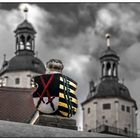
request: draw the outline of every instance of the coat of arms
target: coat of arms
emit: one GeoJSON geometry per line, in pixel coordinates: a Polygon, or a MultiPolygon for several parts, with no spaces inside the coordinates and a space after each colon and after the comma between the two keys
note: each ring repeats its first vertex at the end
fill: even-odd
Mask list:
{"type": "Polygon", "coordinates": [[[33,81],[36,87],[37,87],[35,92],[33,94],[34,103],[35,103],[37,110],[41,113],[49,115],[57,115],[65,117],[70,117],[76,113],[78,105],[78,101],[76,95],[77,83],[72,79],[62,74],[63,65],[61,61],[56,59],[51,59],[47,64],[48,71],[47,74],[37,76],[33,78],[33,81]]]}

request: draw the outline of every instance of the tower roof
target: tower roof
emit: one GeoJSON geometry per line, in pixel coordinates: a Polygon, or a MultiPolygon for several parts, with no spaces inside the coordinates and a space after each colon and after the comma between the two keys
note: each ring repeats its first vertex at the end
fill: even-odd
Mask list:
{"type": "Polygon", "coordinates": [[[120,83],[116,80],[112,78],[106,78],[106,79],[100,82],[101,83],[97,85],[96,90],[94,97],[95,98],[102,98],[113,97],[117,97],[125,100],[134,102],[136,109],[137,107],[135,100],[131,97],[131,96],[128,89],[125,85],[120,83]]]}
{"type": "Polygon", "coordinates": [[[109,78],[110,77],[106,78],[107,79],[101,81],[96,87],[96,89],[93,96],[89,98],[86,98],[88,99],[81,104],[84,104],[93,99],[98,98],[105,98],[103,99],[107,98],[114,97],[122,99],[127,101],[134,102],[134,104],[137,110],[137,106],[136,102],[131,96],[128,89],[125,85],[120,83],[116,80],[113,78],[109,78]]]}
{"type": "Polygon", "coordinates": [[[3,67],[2,68],[0,71],[0,75],[2,75],[6,72],[9,72],[22,71],[26,70],[27,72],[27,70],[38,73],[43,74],[45,73],[45,67],[43,63],[41,62],[42,61],[32,55],[30,55],[27,53],[28,54],[18,55],[17,55],[7,62],[7,63],[8,64],[3,67]]]}
{"type": "Polygon", "coordinates": [[[25,30],[29,30],[33,32],[33,33],[37,33],[36,32],[33,26],[29,21],[25,19],[23,22],[18,25],[15,31],[16,34],[18,31],[25,30]]]}
{"type": "Polygon", "coordinates": [[[35,108],[32,96],[32,89],[26,88],[22,88],[4,87],[0,87],[0,99],[1,97],[0,104],[1,107],[0,112],[1,110],[0,120],[7,120],[16,122],[20,122],[24,123],[28,121],[32,115],[35,110],[35,108]]]}
{"type": "Polygon", "coordinates": [[[119,59],[119,58],[117,54],[114,50],[109,47],[101,53],[100,60],[104,58],[110,57],[114,57],[118,59],[119,59]]]}
{"type": "Polygon", "coordinates": [[[132,100],[132,99],[129,92],[128,88],[124,85],[120,83],[116,80],[112,78],[106,78],[106,79],[102,81],[97,85],[96,90],[94,97],[98,98],[101,97],[110,97],[108,96],[116,97],[120,97],[128,100],[132,100]]]}

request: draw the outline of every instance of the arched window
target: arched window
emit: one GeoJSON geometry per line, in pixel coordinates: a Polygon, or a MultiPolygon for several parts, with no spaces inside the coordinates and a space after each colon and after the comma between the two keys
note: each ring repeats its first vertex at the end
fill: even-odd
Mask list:
{"type": "Polygon", "coordinates": [[[20,37],[20,42],[19,46],[20,48],[18,49],[23,50],[24,49],[25,43],[25,38],[22,34],[20,37]]]}
{"type": "Polygon", "coordinates": [[[102,71],[102,75],[105,76],[105,64],[103,62],[102,71]]]}
{"type": "Polygon", "coordinates": [[[18,36],[16,39],[16,50],[18,50],[19,43],[18,36]]]}
{"type": "Polygon", "coordinates": [[[26,47],[27,50],[31,50],[32,49],[31,46],[31,38],[30,34],[27,38],[26,47]]]}
{"type": "Polygon", "coordinates": [[[113,67],[113,76],[116,76],[116,64],[114,62],[113,67]]]}
{"type": "Polygon", "coordinates": [[[107,64],[107,75],[111,75],[111,65],[109,61],[107,64]]]}

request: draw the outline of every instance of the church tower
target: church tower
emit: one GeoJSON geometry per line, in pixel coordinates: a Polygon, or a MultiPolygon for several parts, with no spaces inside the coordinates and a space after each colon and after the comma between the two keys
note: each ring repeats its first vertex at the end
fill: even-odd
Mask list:
{"type": "Polygon", "coordinates": [[[92,131],[102,133],[106,133],[119,135],[131,137],[135,137],[137,132],[137,106],[136,102],[131,96],[128,89],[124,84],[119,82],[118,71],[119,57],[115,51],[110,47],[110,35],[108,34],[106,35],[107,41],[107,49],[102,53],[100,57],[101,67],[101,79],[100,83],[95,86],[93,81],[92,83],[94,84],[90,84],[90,89],[91,89],[88,95],[86,100],[80,105],[82,105],[83,113],[83,129],[90,132],[92,131]]]}
{"type": "Polygon", "coordinates": [[[32,76],[45,73],[45,67],[43,63],[36,57],[35,56],[35,38],[36,32],[34,28],[31,23],[27,20],[27,14],[28,10],[26,7],[24,10],[25,14],[25,18],[23,22],[17,26],[16,30],[14,31],[15,33],[15,56],[8,61],[7,61],[5,57],[1,70],[0,71],[0,86],[13,87],[30,88],[31,86],[31,80],[32,76]]]}

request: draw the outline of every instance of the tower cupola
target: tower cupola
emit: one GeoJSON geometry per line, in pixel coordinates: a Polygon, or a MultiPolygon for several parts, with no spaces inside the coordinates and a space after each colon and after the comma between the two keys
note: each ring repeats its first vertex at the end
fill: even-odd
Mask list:
{"type": "Polygon", "coordinates": [[[101,67],[102,71],[101,72],[101,79],[104,79],[110,77],[117,79],[118,79],[118,69],[119,57],[118,57],[116,52],[115,51],[111,49],[110,44],[110,34],[106,34],[107,44],[107,48],[102,54],[100,57],[101,67]]]}
{"type": "Polygon", "coordinates": [[[16,42],[16,49],[15,54],[17,55],[22,54],[26,52],[27,53],[34,54],[35,48],[35,36],[36,32],[34,28],[31,23],[27,20],[27,15],[28,9],[26,8],[24,9],[25,17],[25,18],[23,22],[17,26],[16,30],[13,32],[15,32],[16,42]]]}

